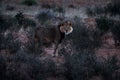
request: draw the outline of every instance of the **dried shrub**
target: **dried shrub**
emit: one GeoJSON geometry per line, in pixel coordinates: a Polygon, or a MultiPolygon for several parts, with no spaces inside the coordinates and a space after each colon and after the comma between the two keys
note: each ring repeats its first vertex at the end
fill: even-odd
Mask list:
{"type": "Polygon", "coordinates": [[[49,9],[54,8],[57,6],[55,4],[43,3],[42,2],[41,7],[44,8],[49,9]]]}
{"type": "Polygon", "coordinates": [[[31,19],[27,18],[26,19],[22,12],[20,12],[16,14],[15,17],[16,20],[18,24],[18,26],[20,26],[29,27],[27,26],[35,27],[36,25],[35,21],[31,19]]]}
{"type": "Polygon", "coordinates": [[[100,39],[100,35],[98,31],[97,30],[95,31],[91,31],[84,26],[79,18],[77,18],[73,21],[75,22],[73,26],[73,30],[74,29],[72,33],[65,38],[68,40],[72,40],[73,44],[73,45],[77,50],[82,49],[93,49],[99,47],[101,42],[100,39]]]}
{"type": "Polygon", "coordinates": [[[82,53],[82,51],[72,55],[66,55],[65,59],[66,59],[65,67],[67,68],[66,72],[64,73],[67,75],[65,75],[68,80],[88,80],[93,76],[94,76],[95,73],[94,70],[93,66],[94,62],[94,57],[95,57],[94,53],[88,50],[86,50],[84,51],[82,53]]]}
{"type": "Polygon", "coordinates": [[[102,76],[104,80],[109,80],[107,79],[112,80],[119,80],[120,78],[118,78],[118,74],[113,74],[117,72],[115,71],[119,71],[120,67],[119,63],[118,65],[119,61],[116,55],[112,55],[114,56],[108,56],[108,58],[106,59],[102,57],[97,57],[95,61],[95,63],[93,67],[94,68],[97,75],[101,75],[102,76]],[[113,75],[114,75],[114,76],[113,77],[113,75]]]}
{"type": "Polygon", "coordinates": [[[118,0],[111,0],[113,1],[104,6],[97,6],[90,8],[86,8],[86,13],[87,11],[88,16],[94,16],[107,15],[112,16],[119,15],[120,13],[120,7],[119,9],[120,5],[120,1],[118,0]]]}
{"type": "Polygon", "coordinates": [[[59,6],[55,7],[54,10],[55,12],[64,13],[65,11],[63,7],[59,6]]]}
{"type": "Polygon", "coordinates": [[[55,17],[53,13],[49,11],[44,11],[40,12],[37,16],[38,21],[39,20],[42,25],[44,25],[46,21],[47,21],[54,18],[55,17]]]}
{"type": "Polygon", "coordinates": [[[111,25],[113,25],[113,21],[110,19],[104,16],[100,16],[99,18],[96,18],[97,26],[97,28],[103,32],[107,32],[110,28],[111,25]]]}
{"type": "Polygon", "coordinates": [[[0,32],[3,32],[7,30],[8,29],[9,29],[15,25],[16,23],[15,19],[12,17],[1,14],[0,15],[0,32]]]}
{"type": "Polygon", "coordinates": [[[120,45],[120,36],[119,38],[120,34],[120,22],[118,21],[114,21],[114,24],[110,26],[110,30],[113,34],[114,35],[115,45],[118,46],[120,45]]]}
{"type": "Polygon", "coordinates": [[[109,56],[106,58],[101,57],[97,57],[91,50],[89,50],[85,49],[87,50],[77,52],[76,54],[70,55],[66,55],[65,57],[66,61],[65,65],[66,69],[65,76],[68,80],[91,80],[91,78],[95,76],[99,76],[104,80],[118,80],[120,79],[118,72],[119,74],[120,66],[119,61],[117,57],[118,56],[112,55],[114,56],[109,56]]]}
{"type": "Polygon", "coordinates": [[[37,4],[36,0],[25,0],[21,3],[26,5],[29,6],[36,5],[37,4]]]}
{"type": "Polygon", "coordinates": [[[21,45],[19,41],[14,41],[13,37],[11,33],[10,33],[5,37],[2,35],[0,35],[1,37],[0,42],[1,46],[0,44],[0,50],[8,50],[9,52],[7,53],[15,53],[19,50],[21,45]]]}
{"type": "Polygon", "coordinates": [[[86,12],[88,16],[97,16],[102,15],[107,13],[106,8],[107,7],[94,6],[96,7],[88,8],[90,7],[86,8],[86,12]]]}
{"type": "Polygon", "coordinates": [[[56,67],[54,63],[51,59],[41,60],[40,61],[39,57],[33,54],[29,54],[23,51],[24,50],[20,50],[17,52],[15,53],[17,54],[5,55],[1,53],[3,55],[0,55],[0,64],[1,62],[0,67],[1,72],[0,75],[1,73],[0,78],[2,80],[46,80],[46,78],[48,78],[50,76],[54,75],[56,68],[56,67]]]}

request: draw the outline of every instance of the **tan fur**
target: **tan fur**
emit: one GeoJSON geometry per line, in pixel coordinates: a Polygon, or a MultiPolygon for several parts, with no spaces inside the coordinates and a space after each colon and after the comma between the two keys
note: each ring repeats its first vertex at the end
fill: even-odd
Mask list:
{"type": "Polygon", "coordinates": [[[57,49],[62,40],[64,39],[65,35],[66,35],[70,34],[73,30],[72,25],[70,21],[66,21],[60,24],[56,27],[47,28],[43,27],[38,27],[35,31],[35,41],[38,43],[42,43],[44,47],[46,44],[50,44],[54,43],[55,45],[54,55],[55,54],[56,54],[57,49]]]}
{"type": "Polygon", "coordinates": [[[73,30],[72,25],[70,21],[66,22],[65,21],[62,25],[61,23],[60,30],[61,32],[67,34],[71,33],[73,30]]]}

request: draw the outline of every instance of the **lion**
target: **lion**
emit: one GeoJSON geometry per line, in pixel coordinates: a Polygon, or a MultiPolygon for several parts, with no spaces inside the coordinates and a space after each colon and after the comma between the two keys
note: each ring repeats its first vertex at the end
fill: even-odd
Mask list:
{"type": "MultiPolygon", "coordinates": [[[[34,40],[35,38],[35,43],[40,43],[40,46],[51,46],[49,45],[54,44],[55,46],[53,54],[53,56],[58,55],[56,52],[58,48],[59,44],[61,44],[61,43],[65,37],[67,35],[71,33],[72,33],[73,30],[72,23],[71,21],[65,21],[61,23],[56,27],[52,27],[48,28],[44,27],[40,27],[36,28],[35,33],[34,40]]],[[[41,48],[42,50],[42,47],[41,48]]]]}

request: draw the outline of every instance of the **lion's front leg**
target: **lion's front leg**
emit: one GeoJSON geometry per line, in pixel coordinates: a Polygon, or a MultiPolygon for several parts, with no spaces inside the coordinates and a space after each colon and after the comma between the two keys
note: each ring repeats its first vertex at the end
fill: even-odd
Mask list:
{"type": "Polygon", "coordinates": [[[55,45],[53,56],[55,57],[59,56],[58,53],[59,48],[58,50],[59,46],[59,44],[58,43],[56,44],[55,45]]]}

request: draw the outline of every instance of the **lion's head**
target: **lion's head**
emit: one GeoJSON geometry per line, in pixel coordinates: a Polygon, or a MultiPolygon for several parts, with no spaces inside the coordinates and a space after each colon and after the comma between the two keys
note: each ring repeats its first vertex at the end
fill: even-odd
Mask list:
{"type": "Polygon", "coordinates": [[[60,30],[63,34],[64,32],[66,36],[67,35],[71,33],[73,31],[72,22],[68,21],[66,21],[61,24],[60,25],[60,30]]]}

